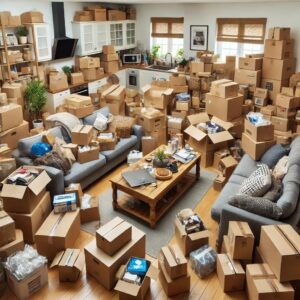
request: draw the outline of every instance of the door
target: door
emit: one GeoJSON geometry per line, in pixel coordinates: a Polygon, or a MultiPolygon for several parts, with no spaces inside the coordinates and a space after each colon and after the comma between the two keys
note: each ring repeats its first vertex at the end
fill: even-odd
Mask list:
{"type": "Polygon", "coordinates": [[[120,50],[124,48],[124,38],[123,25],[125,25],[121,22],[117,22],[119,23],[111,23],[110,26],[110,40],[112,45],[114,45],[116,50],[120,50]]]}
{"type": "Polygon", "coordinates": [[[49,25],[47,24],[36,24],[38,25],[34,25],[34,29],[36,44],[37,51],[38,61],[44,61],[51,60],[52,58],[51,42],[50,40],[49,25]]]}
{"type": "Polygon", "coordinates": [[[86,24],[80,24],[81,37],[81,41],[82,55],[92,54],[92,53],[97,51],[96,46],[94,42],[94,36],[93,25],[92,23],[88,23],[86,24]]]}
{"type": "Polygon", "coordinates": [[[108,43],[107,32],[107,23],[103,22],[99,22],[94,24],[94,29],[95,39],[94,37],[96,51],[99,52],[103,51],[102,50],[103,45],[106,45],[110,43],[108,43]]]}
{"type": "Polygon", "coordinates": [[[132,48],[136,46],[136,23],[134,22],[129,22],[129,21],[125,23],[126,29],[126,48],[132,48]]]}

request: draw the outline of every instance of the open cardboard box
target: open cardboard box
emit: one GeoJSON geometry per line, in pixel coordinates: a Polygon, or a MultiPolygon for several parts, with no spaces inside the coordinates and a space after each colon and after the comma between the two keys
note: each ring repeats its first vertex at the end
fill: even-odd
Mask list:
{"type": "Polygon", "coordinates": [[[142,92],[144,97],[144,103],[145,107],[151,106],[158,109],[165,109],[169,103],[170,99],[170,97],[173,93],[173,89],[171,88],[160,87],[155,85],[147,85],[142,88],[142,92]]]}
{"type": "Polygon", "coordinates": [[[14,253],[18,251],[22,251],[23,250],[25,245],[24,242],[23,238],[23,234],[22,230],[18,229],[15,230],[16,239],[11,242],[0,247],[0,258],[2,261],[6,260],[7,257],[14,253]]]}

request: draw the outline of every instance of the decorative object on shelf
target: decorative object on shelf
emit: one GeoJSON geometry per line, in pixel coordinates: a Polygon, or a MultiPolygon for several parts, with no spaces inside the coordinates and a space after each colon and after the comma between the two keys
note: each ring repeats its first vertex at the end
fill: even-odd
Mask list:
{"type": "Polygon", "coordinates": [[[26,88],[25,91],[25,97],[27,105],[27,107],[33,118],[33,124],[34,128],[36,128],[43,127],[43,121],[41,118],[41,113],[42,109],[46,103],[47,99],[47,95],[46,94],[47,90],[46,87],[41,81],[37,80],[32,80],[32,81],[28,83],[26,88]]]}
{"type": "Polygon", "coordinates": [[[18,36],[19,43],[22,44],[27,44],[28,38],[28,30],[25,26],[21,26],[19,27],[18,27],[16,31],[16,35],[18,36]]]}
{"type": "Polygon", "coordinates": [[[167,166],[169,162],[168,156],[163,149],[159,149],[155,152],[153,162],[153,167],[159,168],[163,168],[167,167],[167,166]]]}
{"type": "Polygon", "coordinates": [[[191,25],[190,28],[190,50],[199,51],[204,50],[208,50],[208,25],[191,25]]]}
{"type": "Polygon", "coordinates": [[[62,71],[64,72],[68,79],[69,84],[71,80],[71,78],[72,68],[69,66],[66,65],[62,67],[62,71]]]}

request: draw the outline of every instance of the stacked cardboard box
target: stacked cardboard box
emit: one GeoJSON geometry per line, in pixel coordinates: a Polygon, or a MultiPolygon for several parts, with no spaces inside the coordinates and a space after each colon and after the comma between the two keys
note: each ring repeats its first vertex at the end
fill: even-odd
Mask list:
{"type": "Polygon", "coordinates": [[[141,231],[127,222],[118,217],[115,218],[98,229],[96,233],[96,239],[93,240],[84,248],[86,264],[86,272],[93,277],[102,285],[107,289],[110,290],[114,287],[117,281],[116,274],[121,265],[124,265],[131,256],[140,257],[145,257],[145,234],[141,231]]]}
{"type": "Polygon", "coordinates": [[[178,93],[183,93],[188,92],[188,88],[186,76],[185,75],[173,74],[169,77],[170,82],[170,86],[173,90],[173,92],[177,94],[178,93]]]}
{"type": "Polygon", "coordinates": [[[288,82],[291,75],[295,73],[296,61],[294,57],[294,40],[290,39],[290,28],[282,28],[276,27],[269,29],[268,38],[265,42],[265,49],[263,61],[262,82],[262,87],[268,89],[270,98],[275,105],[276,101],[276,97],[278,93],[280,93],[282,86],[288,86],[288,82]]]}
{"type": "Polygon", "coordinates": [[[104,72],[103,68],[100,68],[100,61],[99,57],[91,57],[85,56],[87,57],[80,57],[77,61],[78,66],[83,75],[85,81],[93,81],[102,78],[104,72]]]}
{"type": "Polygon", "coordinates": [[[87,116],[91,114],[94,110],[94,106],[93,106],[91,101],[91,97],[87,96],[82,96],[78,94],[72,94],[64,98],[65,104],[65,106],[68,112],[73,114],[79,118],[82,118],[87,116]]]}
{"type": "Polygon", "coordinates": [[[259,88],[255,88],[253,96],[253,102],[256,108],[258,108],[260,112],[261,107],[263,107],[267,105],[268,104],[269,94],[269,93],[267,89],[259,88]]]}
{"type": "Polygon", "coordinates": [[[113,84],[115,85],[108,86],[107,89],[99,91],[98,89],[98,92],[100,92],[100,106],[102,107],[106,106],[109,107],[109,110],[112,115],[125,115],[125,86],[121,86],[117,84],[113,84]]]}
{"type": "Polygon", "coordinates": [[[138,92],[138,90],[126,88],[125,91],[125,115],[128,116],[135,118],[137,118],[141,111],[142,106],[141,105],[141,98],[138,92]]]}
{"type": "Polygon", "coordinates": [[[109,74],[117,72],[119,69],[119,57],[115,50],[114,46],[112,45],[104,45],[102,50],[103,52],[101,58],[104,70],[105,73],[109,73],[109,74]]]}

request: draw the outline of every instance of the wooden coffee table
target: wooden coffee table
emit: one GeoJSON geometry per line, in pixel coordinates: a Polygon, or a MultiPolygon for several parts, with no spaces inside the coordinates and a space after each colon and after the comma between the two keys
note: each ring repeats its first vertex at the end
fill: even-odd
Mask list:
{"type": "MultiPolygon", "coordinates": [[[[178,163],[178,173],[174,173],[171,179],[163,181],[157,180],[156,186],[148,185],[132,188],[127,183],[123,178],[121,173],[111,180],[112,188],[113,208],[135,216],[150,224],[151,228],[155,227],[156,223],[179,198],[191,187],[194,182],[200,178],[200,165],[201,155],[196,153],[196,157],[187,164],[182,164],[178,163]],[[190,170],[196,165],[196,173],[194,174],[190,173],[190,170]],[[118,190],[124,192],[125,194],[118,198],[118,190]]],[[[139,168],[146,163],[145,158],[158,150],[155,150],[142,159],[125,170],[123,171],[127,171],[139,168]]]]}

